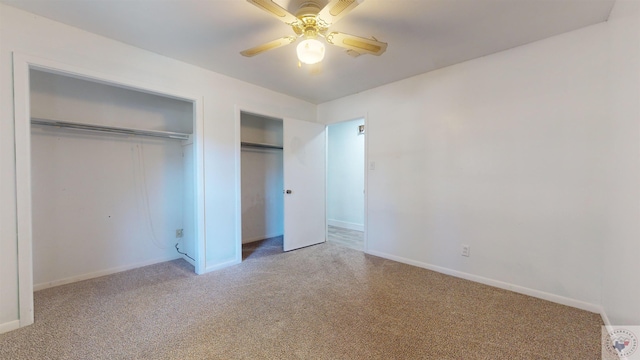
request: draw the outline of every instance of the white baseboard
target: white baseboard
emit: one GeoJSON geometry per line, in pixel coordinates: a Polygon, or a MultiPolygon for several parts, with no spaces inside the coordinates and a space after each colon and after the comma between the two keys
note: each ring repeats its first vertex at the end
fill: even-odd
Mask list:
{"type": "Polygon", "coordinates": [[[0,324],[0,334],[15,330],[19,328],[20,326],[20,322],[19,320],[15,320],[13,321],[12,321],[0,324]]]}
{"type": "Polygon", "coordinates": [[[601,305],[600,310],[600,314],[604,324],[607,328],[612,330],[612,326],[613,324],[611,323],[605,310],[601,305]]]}
{"type": "Polygon", "coordinates": [[[353,223],[341,221],[333,219],[327,219],[327,223],[328,225],[347,229],[359,231],[364,231],[364,225],[362,224],[353,223]]]}
{"type": "Polygon", "coordinates": [[[246,244],[249,243],[263,240],[275,237],[282,236],[283,234],[281,233],[277,233],[279,234],[263,235],[255,237],[247,238],[242,239],[242,244],[246,244]]]}
{"type": "Polygon", "coordinates": [[[367,251],[368,254],[411,265],[423,268],[448,275],[503,289],[534,297],[564,305],[599,314],[603,314],[602,307],[598,305],[541,291],[480,276],[455,270],[413,260],[397,256],[375,251],[367,251]]]}
{"type": "Polygon", "coordinates": [[[182,256],[178,254],[170,256],[154,259],[138,263],[94,272],[70,277],[58,280],[37,284],[34,285],[33,290],[36,291],[67,284],[113,274],[137,268],[182,258],[182,256]]]}
{"type": "Polygon", "coordinates": [[[217,264],[211,266],[207,266],[205,270],[205,273],[213,271],[218,270],[241,263],[241,259],[234,259],[229,261],[217,264]]]}
{"type": "Polygon", "coordinates": [[[181,258],[183,259],[190,264],[195,267],[195,261],[185,255],[181,255],[180,259],[181,258]]]}

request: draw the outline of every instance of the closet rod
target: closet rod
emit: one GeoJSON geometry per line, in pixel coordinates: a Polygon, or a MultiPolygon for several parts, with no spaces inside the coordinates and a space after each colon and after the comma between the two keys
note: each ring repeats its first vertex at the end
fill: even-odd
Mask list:
{"type": "Polygon", "coordinates": [[[107,132],[128,135],[132,135],[156,137],[173,139],[188,140],[189,138],[189,134],[183,133],[162,131],[134,129],[88,124],[79,123],[37,118],[32,118],[31,123],[33,124],[69,128],[93,131],[107,132]]]}
{"type": "Polygon", "coordinates": [[[250,147],[260,148],[277,149],[283,149],[283,146],[267,144],[259,143],[245,142],[241,142],[241,146],[250,147]]]}

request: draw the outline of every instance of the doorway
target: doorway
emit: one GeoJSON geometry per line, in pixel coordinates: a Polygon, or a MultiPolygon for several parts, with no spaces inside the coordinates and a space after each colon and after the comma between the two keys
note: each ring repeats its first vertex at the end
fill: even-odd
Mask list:
{"type": "Polygon", "coordinates": [[[32,202],[33,283],[35,291],[161,262],[182,258],[194,266],[195,235],[194,198],[193,142],[189,139],[193,131],[193,103],[38,70],[30,70],[30,79],[32,202]]]}
{"type": "MultiPolygon", "coordinates": [[[[242,172],[247,170],[242,161],[243,149],[248,147],[265,149],[282,155],[282,186],[278,189],[273,188],[270,196],[283,196],[283,203],[282,221],[278,220],[272,229],[277,229],[282,223],[282,251],[286,252],[326,242],[326,125],[315,122],[280,117],[276,114],[266,115],[260,110],[252,110],[236,106],[236,159],[238,179],[236,190],[237,198],[237,254],[236,263],[243,260],[243,242],[271,235],[265,232],[252,238],[244,233],[250,225],[244,217],[252,203],[252,199],[243,194],[243,179],[242,172]],[[255,126],[263,128],[270,127],[266,134],[253,139],[244,137],[243,133],[251,130],[242,129],[242,118],[263,121],[255,126]],[[265,121],[272,125],[265,125],[265,121]],[[247,206],[243,207],[243,200],[247,206]]],[[[269,215],[268,218],[277,219],[280,215],[279,209],[276,216],[269,215]]],[[[264,187],[264,182],[260,183],[253,186],[264,187]]],[[[273,174],[280,173],[280,170],[275,171],[269,170],[273,174]]],[[[244,192],[254,191],[245,188],[244,192]]],[[[260,201],[260,196],[253,199],[260,201]]]]}
{"type": "Polygon", "coordinates": [[[244,112],[240,112],[240,121],[241,156],[240,160],[241,174],[241,224],[242,260],[252,259],[284,252],[283,248],[284,232],[284,206],[283,129],[283,120],[244,112]]]}
{"type": "Polygon", "coordinates": [[[329,242],[361,251],[365,250],[365,155],[365,118],[330,124],[327,129],[327,237],[329,242]]]}

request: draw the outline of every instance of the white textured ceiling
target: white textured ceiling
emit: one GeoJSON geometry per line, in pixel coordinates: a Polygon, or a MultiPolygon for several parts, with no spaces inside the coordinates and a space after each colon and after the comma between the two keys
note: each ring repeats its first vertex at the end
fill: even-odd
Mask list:
{"type": "MultiPolygon", "coordinates": [[[[368,55],[352,58],[340,48],[329,45],[320,73],[311,73],[307,67],[299,68],[295,52],[295,43],[251,58],[240,56],[240,51],[292,33],[291,28],[248,2],[241,0],[0,0],[4,3],[51,19],[267,88],[315,103],[321,103],[425,72],[511,48],[606,20],[615,0],[367,0],[329,29],[365,37],[373,36],[389,45],[386,53],[379,57],[368,55]]],[[[275,0],[294,14],[301,0],[275,0]]],[[[328,0],[316,0],[323,6],[328,0]]]]}

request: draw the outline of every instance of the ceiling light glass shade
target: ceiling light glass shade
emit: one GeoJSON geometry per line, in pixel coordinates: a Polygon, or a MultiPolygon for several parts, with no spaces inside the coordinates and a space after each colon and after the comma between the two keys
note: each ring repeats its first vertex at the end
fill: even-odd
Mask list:
{"type": "Polygon", "coordinates": [[[323,60],[325,53],[325,48],[323,43],[315,39],[306,39],[298,44],[297,51],[298,59],[303,63],[311,65],[311,64],[315,64],[323,60]]]}

